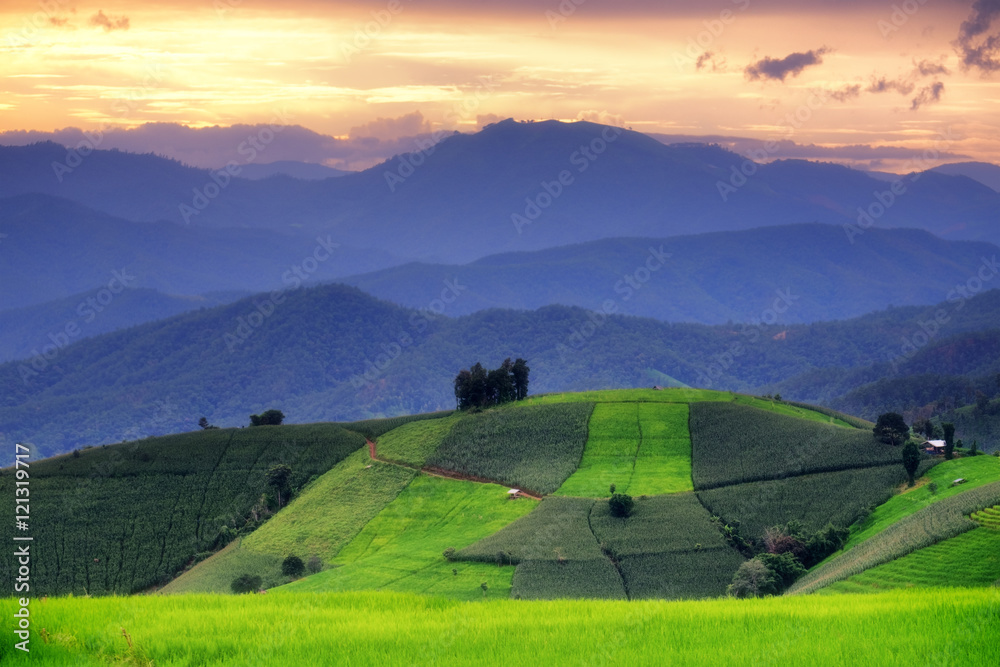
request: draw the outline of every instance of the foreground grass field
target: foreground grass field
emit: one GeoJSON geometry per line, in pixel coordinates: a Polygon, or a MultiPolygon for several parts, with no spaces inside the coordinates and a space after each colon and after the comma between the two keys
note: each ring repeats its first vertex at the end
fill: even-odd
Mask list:
{"type": "MultiPolygon", "coordinates": [[[[125,598],[55,598],[32,603],[33,634],[30,655],[12,649],[12,640],[0,643],[0,659],[6,664],[66,665],[151,664],[161,667],[228,665],[274,666],[334,664],[367,665],[470,665],[493,664],[604,665],[926,665],[1000,665],[999,589],[941,589],[932,591],[897,591],[873,595],[680,602],[547,601],[543,602],[496,600],[473,604],[416,596],[384,593],[242,596],[164,596],[125,598]],[[129,650],[123,628],[134,645],[129,650]]],[[[0,610],[9,619],[15,608],[12,600],[2,600],[0,610]]]]}

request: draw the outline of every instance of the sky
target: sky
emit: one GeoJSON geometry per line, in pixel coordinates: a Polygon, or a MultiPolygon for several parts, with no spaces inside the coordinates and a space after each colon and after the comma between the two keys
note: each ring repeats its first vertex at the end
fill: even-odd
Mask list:
{"type": "MultiPolygon", "coordinates": [[[[415,150],[417,138],[441,130],[473,131],[500,118],[592,120],[665,135],[735,137],[744,151],[773,139],[796,148],[797,155],[901,172],[965,158],[1000,163],[1000,0],[805,0],[723,0],[667,2],[607,0],[515,0],[507,2],[440,0],[289,0],[278,3],[255,0],[151,0],[144,3],[0,0],[0,143],[101,136],[104,147],[156,151],[198,166],[221,166],[255,124],[302,126],[302,132],[285,134],[266,159],[302,159],[350,169],[363,168],[403,150],[415,150]]],[[[780,149],[761,155],[765,160],[786,156],[780,149]]]]}

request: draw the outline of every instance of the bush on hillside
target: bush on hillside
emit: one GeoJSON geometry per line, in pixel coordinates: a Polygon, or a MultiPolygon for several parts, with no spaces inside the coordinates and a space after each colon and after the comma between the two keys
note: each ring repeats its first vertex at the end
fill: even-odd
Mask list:
{"type": "Polygon", "coordinates": [[[241,594],[252,593],[260,590],[263,579],[259,576],[247,574],[243,574],[233,580],[231,584],[231,590],[236,594],[241,594]]]}
{"type": "Polygon", "coordinates": [[[289,577],[298,578],[305,572],[305,565],[300,557],[293,555],[289,555],[282,563],[282,574],[289,577]]]}
{"type": "Polygon", "coordinates": [[[609,499],[609,508],[612,515],[621,518],[627,517],[632,513],[634,506],[634,501],[630,495],[616,493],[609,499]]]}

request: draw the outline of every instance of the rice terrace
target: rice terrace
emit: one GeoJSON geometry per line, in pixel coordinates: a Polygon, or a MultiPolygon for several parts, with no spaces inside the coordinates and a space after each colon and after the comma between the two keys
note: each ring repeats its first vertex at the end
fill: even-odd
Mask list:
{"type": "MultiPolygon", "coordinates": [[[[30,652],[0,646],[4,664],[89,665],[527,664],[919,664],[1000,665],[1000,459],[993,456],[921,457],[909,487],[900,447],[880,441],[871,422],[808,405],[718,391],[670,388],[541,394],[492,407],[359,422],[215,429],[86,449],[30,463],[34,521],[54,528],[36,533],[32,548],[30,652]]],[[[17,476],[11,467],[0,476],[0,491],[13,497],[17,476]]],[[[2,611],[17,626],[21,603],[8,597],[2,611]]],[[[19,570],[7,559],[1,576],[13,591],[19,570]]]]}

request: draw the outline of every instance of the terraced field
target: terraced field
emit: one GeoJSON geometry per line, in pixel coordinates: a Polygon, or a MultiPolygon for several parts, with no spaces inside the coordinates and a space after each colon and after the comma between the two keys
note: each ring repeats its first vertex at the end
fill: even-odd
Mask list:
{"type": "Polygon", "coordinates": [[[820,593],[844,593],[867,592],[894,588],[927,587],[982,587],[993,586],[1000,581],[1000,530],[981,527],[921,549],[885,564],[877,566],[821,589],[820,593]]]}
{"type": "Polygon", "coordinates": [[[480,599],[484,597],[508,597],[514,568],[474,562],[451,563],[441,555],[448,548],[461,549],[495,532],[531,511],[537,503],[529,499],[508,500],[507,488],[495,485],[447,479],[420,474],[348,544],[334,558],[335,567],[278,589],[300,592],[386,590],[444,595],[461,599],[480,599]]]}

